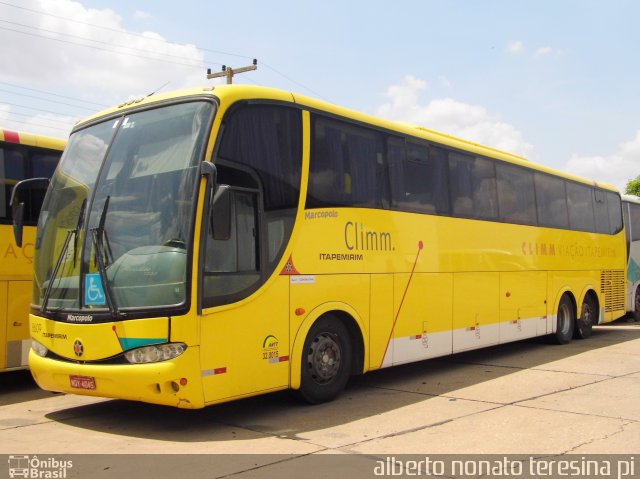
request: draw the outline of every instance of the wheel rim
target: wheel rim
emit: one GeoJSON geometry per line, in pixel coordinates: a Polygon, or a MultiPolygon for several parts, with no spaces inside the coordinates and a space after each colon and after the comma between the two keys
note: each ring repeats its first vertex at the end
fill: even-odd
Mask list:
{"type": "Polygon", "coordinates": [[[558,328],[562,334],[566,335],[570,332],[571,324],[571,316],[569,306],[565,304],[561,304],[558,313],[558,328]]]}
{"type": "Polygon", "coordinates": [[[328,382],[336,376],[340,368],[341,362],[341,351],[340,346],[336,340],[336,337],[328,333],[320,333],[311,343],[308,355],[308,366],[311,377],[319,384],[323,384],[328,382]]]}

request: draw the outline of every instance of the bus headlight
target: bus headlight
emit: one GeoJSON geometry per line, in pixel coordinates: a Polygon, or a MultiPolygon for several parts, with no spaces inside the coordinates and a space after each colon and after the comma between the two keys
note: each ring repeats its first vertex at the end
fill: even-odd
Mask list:
{"type": "Polygon", "coordinates": [[[31,346],[33,350],[38,356],[42,357],[46,357],[48,350],[44,345],[35,340],[32,340],[31,346]]]}
{"type": "Polygon", "coordinates": [[[156,345],[142,347],[125,352],[125,358],[131,363],[136,364],[157,362],[164,361],[176,358],[186,350],[187,346],[183,343],[170,343],[166,344],[156,345]]]}

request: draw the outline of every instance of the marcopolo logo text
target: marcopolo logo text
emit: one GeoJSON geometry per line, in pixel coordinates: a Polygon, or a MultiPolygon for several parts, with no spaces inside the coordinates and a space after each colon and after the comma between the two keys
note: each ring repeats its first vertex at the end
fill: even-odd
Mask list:
{"type": "Polygon", "coordinates": [[[93,316],[91,315],[80,315],[68,314],[67,316],[67,320],[68,322],[81,323],[85,323],[92,322],[93,320],[93,316]]]}

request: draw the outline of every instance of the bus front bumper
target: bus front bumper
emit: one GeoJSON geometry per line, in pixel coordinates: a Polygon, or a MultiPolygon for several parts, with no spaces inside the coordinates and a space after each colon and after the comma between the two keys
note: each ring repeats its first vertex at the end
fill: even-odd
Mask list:
{"type": "Polygon", "coordinates": [[[191,409],[204,407],[204,402],[201,378],[199,372],[199,347],[190,347],[180,356],[172,360],[145,364],[83,364],[40,357],[32,349],[29,354],[29,365],[33,376],[38,385],[45,390],[75,394],[131,400],[191,409]]]}

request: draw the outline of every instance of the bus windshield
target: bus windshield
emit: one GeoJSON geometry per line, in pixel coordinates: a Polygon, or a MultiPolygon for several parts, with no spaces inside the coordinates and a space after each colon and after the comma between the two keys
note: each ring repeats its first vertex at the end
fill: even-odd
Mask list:
{"type": "Polygon", "coordinates": [[[202,160],[208,132],[215,108],[211,103],[192,101],[128,114],[79,130],[71,135],[68,147],[54,176],[39,219],[35,261],[34,304],[46,313],[62,310],[91,310],[108,312],[111,318],[120,317],[124,309],[178,307],[186,302],[187,259],[193,226],[199,164],[202,160]]]}

